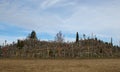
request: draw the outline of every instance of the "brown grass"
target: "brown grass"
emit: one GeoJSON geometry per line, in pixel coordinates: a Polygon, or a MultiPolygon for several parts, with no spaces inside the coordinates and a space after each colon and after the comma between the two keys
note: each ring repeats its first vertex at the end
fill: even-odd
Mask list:
{"type": "Polygon", "coordinates": [[[0,72],[120,72],[120,59],[94,59],[86,60],[88,59],[84,60],[86,59],[80,60],[15,60],[4,59],[0,60],[0,72]]]}

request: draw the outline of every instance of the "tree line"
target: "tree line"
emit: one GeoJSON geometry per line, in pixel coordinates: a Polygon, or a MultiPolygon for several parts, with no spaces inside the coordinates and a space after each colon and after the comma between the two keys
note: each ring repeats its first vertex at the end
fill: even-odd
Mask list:
{"type": "Polygon", "coordinates": [[[109,43],[110,42],[105,42],[101,40],[97,39],[97,37],[93,38],[86,38],[86,36],[87,35],[83,34],[83,39],[79,39],[79,34],[80,33],[76,32],[76,41],[74,42],[64,42],[64,36],[61,31],[57,33],[55,37],[55,41],[50,41],[52,42],[46,41],[42,41],[38,40],[37,36],[35,31],[33,30],[27,37],[26,39],[22,40],[18,40],[17,43],[9,44],[11,45],[6,45],[2,47],[0,47],[0,57],[2,58],[6,57],[4,58],[109,58],[120,57],[120,47],[118,46],[114,46],[112,42],[112,38],[111,37],[111,42],[109,43]]]}

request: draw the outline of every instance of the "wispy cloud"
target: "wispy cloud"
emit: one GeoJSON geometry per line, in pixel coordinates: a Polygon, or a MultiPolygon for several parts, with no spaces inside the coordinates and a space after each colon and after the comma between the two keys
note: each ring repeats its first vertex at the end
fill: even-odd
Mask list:
{"type": "Polygon", "coordinates": [[[63,0],[45,0],[41,5],[41,6],[43,9],[48,8],[60,2],[61,1],[63,0]]]}

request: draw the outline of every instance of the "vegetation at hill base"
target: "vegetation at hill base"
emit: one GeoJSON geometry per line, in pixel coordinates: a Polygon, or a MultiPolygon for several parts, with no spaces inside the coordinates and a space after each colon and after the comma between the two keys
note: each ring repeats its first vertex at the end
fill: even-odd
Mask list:
{"type": "Polygon", "coordinates": [[[81,39],[79,39],[79,35],[77,31],[76,36],[76,41],[74,42],[64,42],[64,37],[61,31],[57,33],[55,37],[55,41],[44,41],[38,40],[37,36],[35,31],[32,31],[31,33],[26,39],[22,40],[18,40],[17,43],[15,43],[3,46],[0,47],[0,57],[3,58],[119,58],[120,56],[120,47],[118,46],[113,45],[112,41],[112,37],[110,43],[106,42],[103,41],[96,38],[97,37],[93,38],[86,38],[86,36],[87,35],[83,34],[83,38],[81,39]]]}

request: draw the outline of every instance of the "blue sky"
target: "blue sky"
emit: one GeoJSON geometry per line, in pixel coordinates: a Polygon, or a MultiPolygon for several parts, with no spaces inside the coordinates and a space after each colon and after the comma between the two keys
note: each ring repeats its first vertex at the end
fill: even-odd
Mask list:
{"type": "Polygon", "coordinates": [[[54,40],[54,38],[57,32],[62,31],[65,37],[65,40],[68,41],[74,41],[76,32],[79,32],[81,38],[82,36],[82,34],[87,34],[86,35],[91,37],[92,33],[98,37],[98,38],[108,42],[110,42],[110,38],[113,37],[114,44],[119,44],[120,38],[120,13],[120,0],[0,0],[0,45],[2,45],[5,40],[7,40],[9,44],[18,39],[25,39],[29,33],[33,30],[35,30],[37,33],[38,38],[41,40],[54,40]]]}

